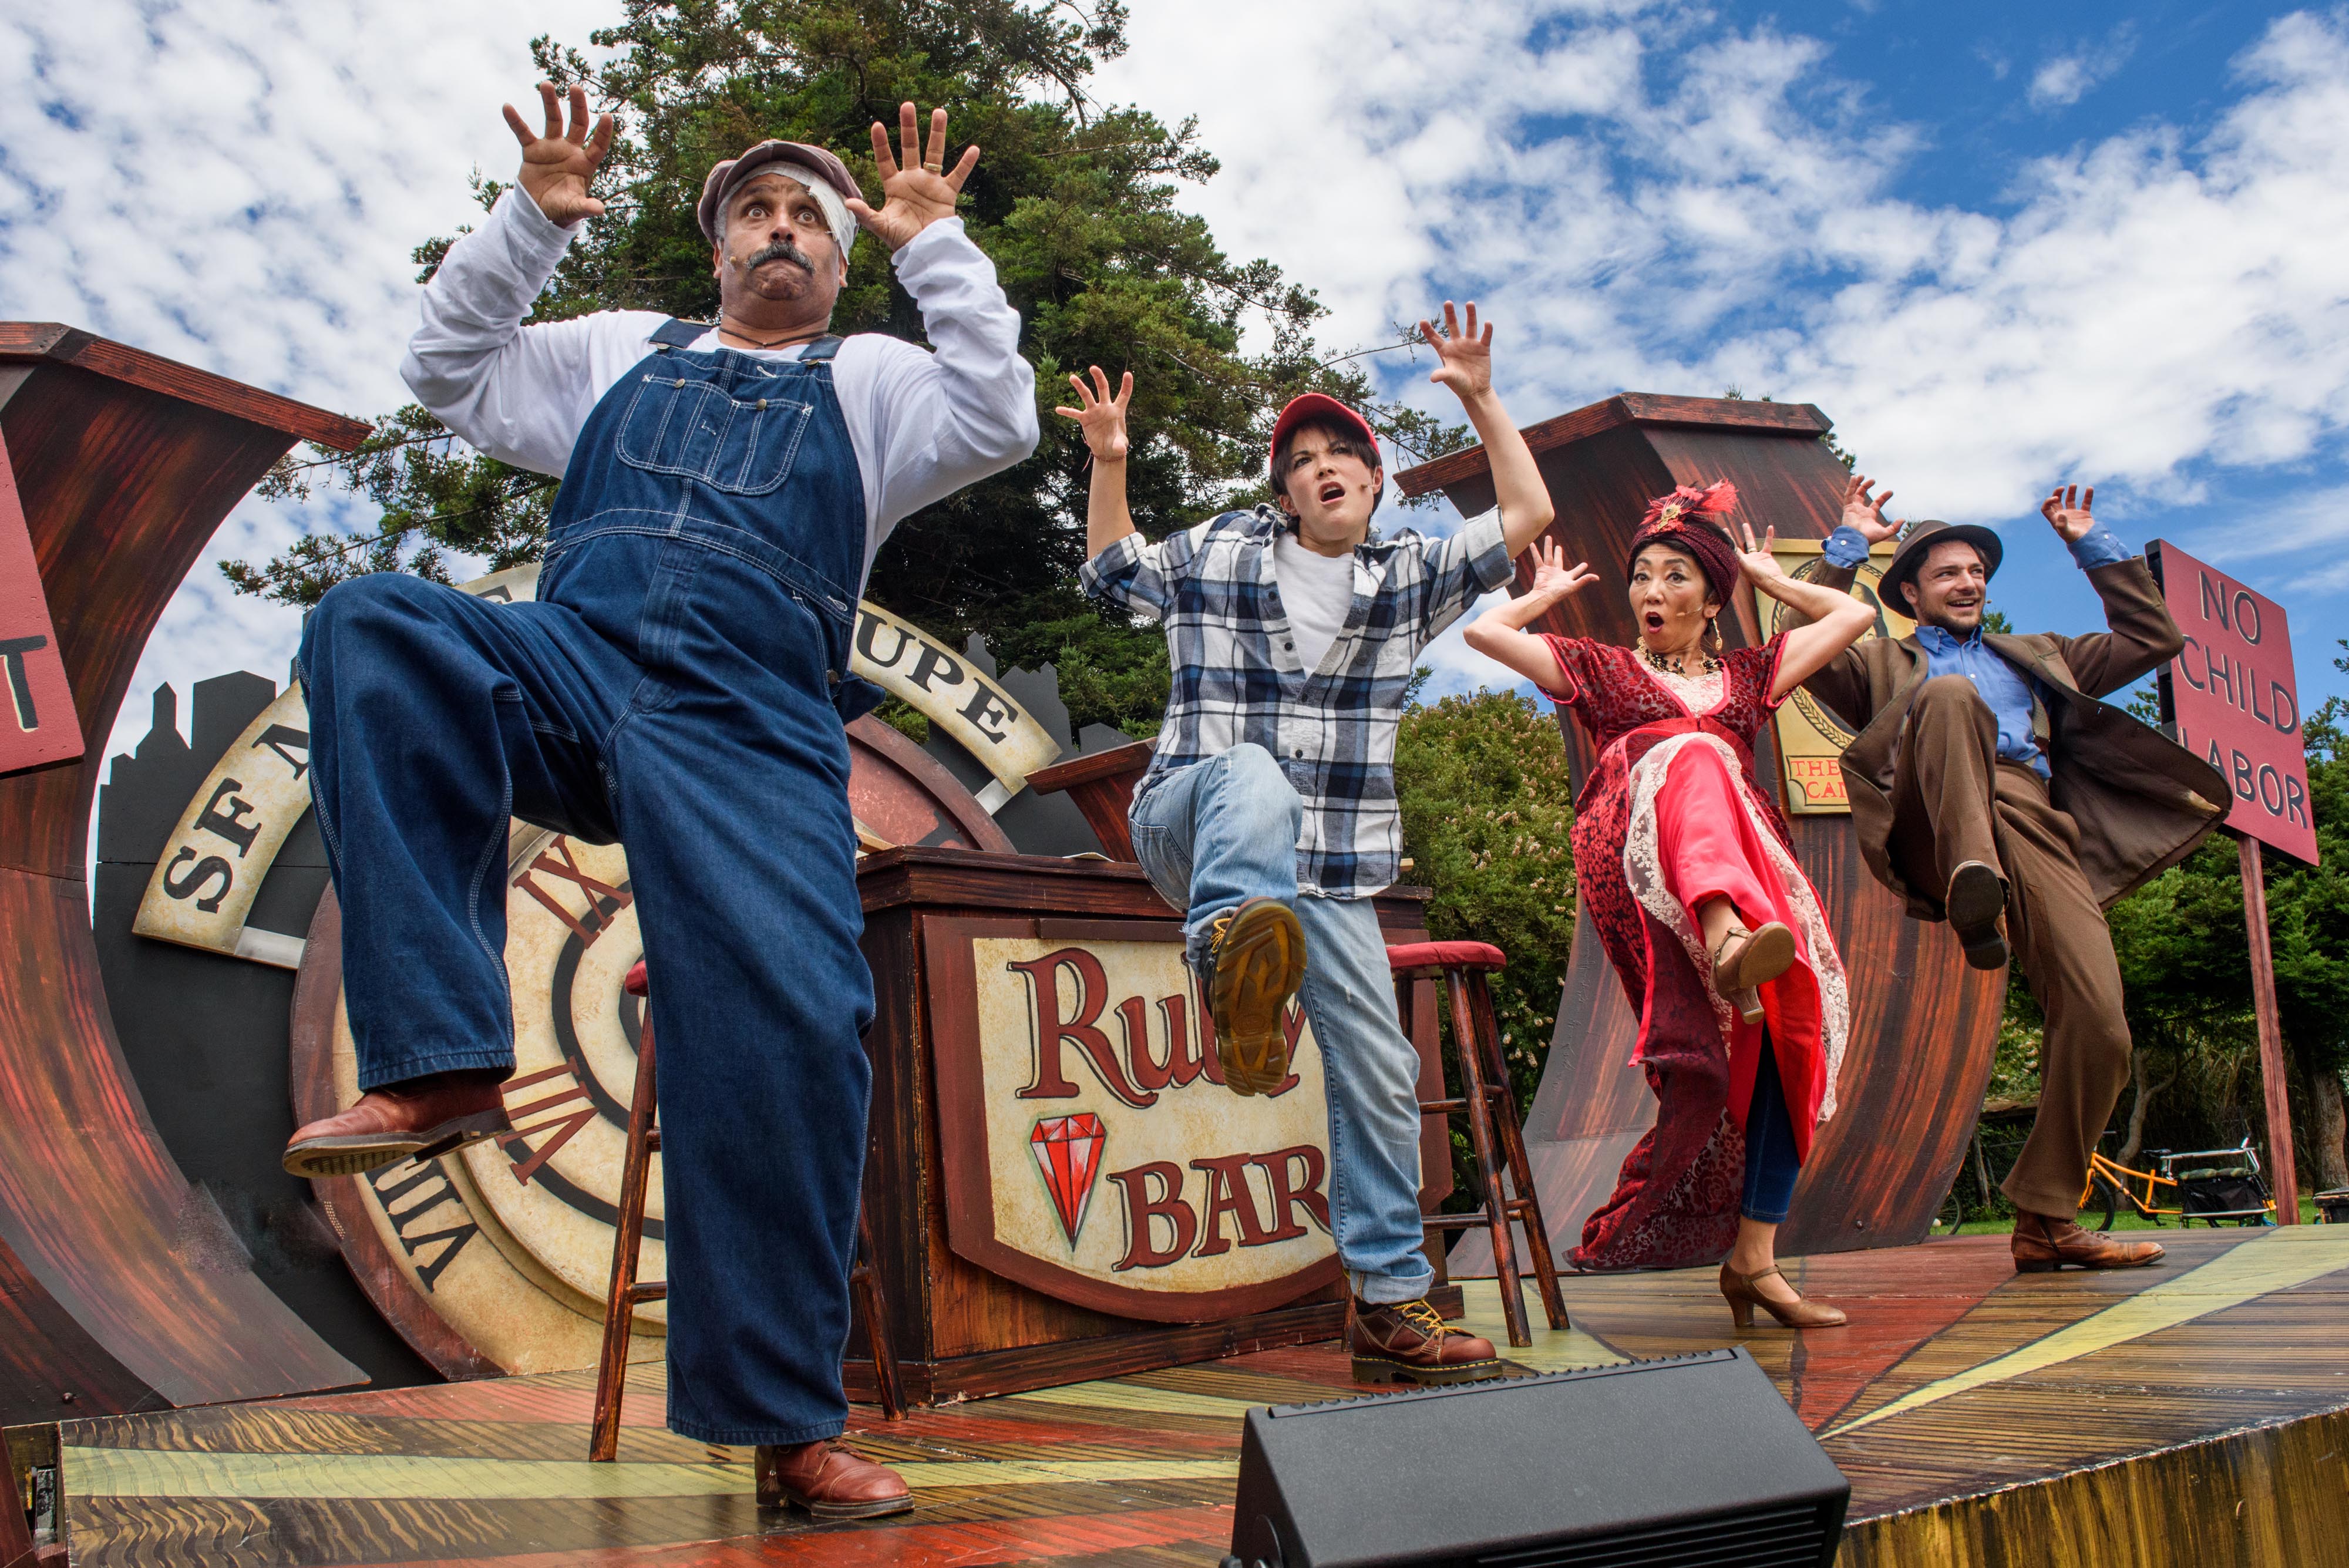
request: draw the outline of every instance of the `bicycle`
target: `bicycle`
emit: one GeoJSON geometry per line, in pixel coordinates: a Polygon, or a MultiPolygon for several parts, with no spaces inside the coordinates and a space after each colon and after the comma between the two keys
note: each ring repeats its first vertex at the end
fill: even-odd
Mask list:
{"type": "Polygon", "coordinates": [[[2274,1204],[2261,1173],[2258,1155],[2248,1134],[2237,1147],[2189,1151],[2146,1150],[2158,1167],[2158,1171],[2142,1171],[2120,1165],[2096,1150],[2091,1153],[2089,1179],[2080,1200],[2083,1213],[2101,1209],[2101,1220],[2093,1229],[2107,1232],[2123,1206],[2158,1227],[2173,1216],[2187,1229],[2198,1217],[2215,1229],[2220,1220],[2233,1219],[2239,1226],[2273,1223],[2274,1204]],[[2168,1207],[2156,1202],[2160,1187],[2174,1189],[2178,1207],[2168,1207]],[[2223,1163],[2190,1166],[2189,1161],[2216,1161],[2223,1163]],[[2142,1197],[2132,1184],[2142,1184],[2142,1197]]]}

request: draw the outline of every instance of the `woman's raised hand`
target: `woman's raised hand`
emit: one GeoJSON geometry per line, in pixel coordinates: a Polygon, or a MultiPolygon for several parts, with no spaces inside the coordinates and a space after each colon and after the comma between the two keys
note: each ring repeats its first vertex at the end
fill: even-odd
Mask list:
{"type": "Polygon", "coordinates": [[[1429,379],[1433,382],[1447,385],[1466,404],[1492,389],[1492,327],[1488,320],[1480,327],[1475,301],[1467,303],[1464,330],[1454,302],[1445,301],[1444,327],[1440,331],[1432,320],[1423,319],[1418,324],[1421,334],[1438,355],[1439,364],[1429,379]]]}
{"type": "Polygon", "coordinates": [[[1742,545],[1736,553],[1742,575],[1760,591],[1767,592],[1769,584],[1785,581],[1787,576],[1774,556],[1775,528],[1766,529],[1758,543],[1749,523],[1740,518],[1737,527],[1742,545]]]}
{"type": "Polygon", "coordinates": [[[1131,451],[1126,423],[1126,411],[1134,382],[1130,370],[1124,373],[1115,397],[1112,396],[1105,373],[1098,365],[1091,368],[1092,386],[1074,373],[1068,378],[1079,399],[1081,407],[1056,407],[1055,413],[1078,422],[1094,460],[1106,462],[1123,461],[1131,451]]]}
{"type": "Polygon", "coordinates": [[[1530,552],[1535,568],[1534,578],[1527,596],[1551,601],[1568,597],[1596,579],[1596,575],[1585,561],[1568,567],[1565,563],[1562,547],[1556,540],[1545,537],[1535,543],[1530,552]]]}

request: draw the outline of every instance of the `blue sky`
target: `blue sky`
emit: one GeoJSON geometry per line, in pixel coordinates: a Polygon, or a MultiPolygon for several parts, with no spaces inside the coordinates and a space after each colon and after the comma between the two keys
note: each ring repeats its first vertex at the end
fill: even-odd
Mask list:
{"type": "MultiPolygon", "coordinates": [[[[1331,351],[1374,344],[1446,297],[1480,299],[1497,324],[1498,381],[1523,423],[1622,390],[1763,394],[1818,403],[1907,514],[1995,524],[2011,538],[1995,599],[2021,626],[2088,630],[2097,608],[2032,509],[2059,479],[2096,483],[2100,511],[2133,545],[2165,536],[2283,601],[2292,616],[2304,707],[2349,685],[2327,658],[2349,627],[2349,14],[2327,6],[2069,4],[1706,5],[1674,0],[1544,0],[1433,8],[1411,0],[1133,0],[1130,53],[1103,68],[1096,96],[1198,122],[1224,172],[1182,193],[1234,254],[1268,256],[1322,296],[1331,351]]],[[[248,0],[142,0],[135,5],[0,14],[0,315],[72,323],[336,410],[370,416],[404,400],[395,366],[415,313],[410,248],[469,219],[468,172],[506,173],[514,153],[497,105],[527,97],[532,35],[582,44],[617,0],[546,9],[520,0],[476,0],[461,9],[248,0]]],[[[366,522],[345,509],[247,503],[225,524],[150,642],[111,751],[137,738],[150,689],[242,666],[281,677],[299,628],[294,613],[228,595],[210,562],[271,553],[304,529],[366,522]]],[[[1433,650],[1445,689],[1495,679],[1454,636],[1433,650]]],[[[1444,407],[1404,354],[1374,360],[1394,393],[1444,407]]]]}

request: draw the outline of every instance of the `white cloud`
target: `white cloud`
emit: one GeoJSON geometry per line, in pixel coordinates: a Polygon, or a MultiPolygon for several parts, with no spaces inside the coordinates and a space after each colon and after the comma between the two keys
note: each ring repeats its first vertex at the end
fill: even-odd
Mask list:
{"type": "Polygon", "coordinates": [[[2135,50],[2134,28],[2125,25],[2101,44],[2085,46],[2048,59],[2034,72],[2028,88],[2028,99],[2032,108],[2045,110],[2069,106],[2118,70],[2135,50]]]}
{"type": "MultiPolygon", "coordinates": [[[[1904,503],[1951,519],[2016,519],[2055,477],[2094,478],[2117,523],[2249,472],[2338,462],[2349,396],[2349,20],[2313,12],[2282,17],[2237,61],[2231,96],[2199,133],[2154,119],[2017,171],[2007,201],[1977,210],[1916,200],[1901,181],[1929,129],[1869,96],[1826,41],[1769,25],[1733,27],[1695,0],[1548,0],[1452,7],[1438,26],[1405,0],[1143,0],[1098,94],[1199,122],[1225,172],[1183,196],[1237,256],[1270,255],[1330,304],[1332,349],[1374,343],[1446,297],[1478,299],[1498,324],[1499,373],[1513,412],[1528,421],[1624,389],[1705,393],[1728,386],[1818,403],[1904,503]]],[[[403,400],[394,368],[414,315],[409,247],[472,216],[466,172],[512,162],[497,105],[530,90],[526,39],[548,22],[520,0],[447,7],[145,4],[0,16],[0,299],[8,317],[62,319],[332,408],[369,415],[403,400]]],[[[298,628],[292,612],[226,595],[211,561],[273,552],[305,524],[288,509],[247,502],[207,553],[148,649],[115,750],[143,729],[148,689],[243,665],[281,676],[298,628]]],[[[1446,413],[1451,400],[1397,355],[1384,359],[1400,394],[1446,413]]],[[[572,42],[619,7],[603,1],[554,25],[572,42]]],[[[2099,80],[2127,50],[2119,36],[2077,56],[2099,80]]],[[[2244,556],[2245,570],[2289,572],[2289,556],[2244,556]]]]}
{"type": "MultiPolygon", "coordinates": [[[[2199,140],[2157,123],[2029,166],[2004,211],[1925,206],[1893,192],[1919,135],[1837,77],[1824,44],[1771,30],[1714,31],[1697,10],[1659,5],[1632,14],[1471,7],[1431,38],[1396,5],[1297,4],[1272,15],[1213,1],[1136,12],[1134,50],[1115,67],[1111,89],[1167,113],[1199,101],[1188,84],[1221,73],[1200,123],[1226,172],[1189,199],[1237,254],[1267,254],[1324,294],[1333,340],[1364,342],[1444,296],[1477,296],[1498,325],[1499,371],[1513,411],[1527,421],[1623,389],[1708,392],[1726,385],[1820,403],[1868,465],[1935,515],[1996,520],[2027,514],[2031,498],[2059,475],[2096,476],[2124,518],[2133,496],[2176,489],[2192,464],[2289,464],[2335,452],[2349,414],[2349,288],[2338,257],[2349,229],[2349,40],[2341,19],[2302,13],[2281,19],[2236,64],[2237,99],[2199,140]],[[1219,44],[1246,25],[1259,46],[1233,56],[1219,44]]],[[[1447,401],[1411,377],[1401,388],[1433,410],[1447,401]]]]}
{"type": "MultiPolygon", "coordinates": [[[[478,0],[460,16],[442,5],[285,5],[259,0],[0,8],[0,316],[60,320],[333,410],[368,417],[407,400],[396,367],[415,317],[412,247],[478,216],[465,181],[475,166],[503,173],[515,154],[499,105],[529,102],[534,79],[526,40],[547,24],[543,9],[516,0],[478,0]]],[[[145,730],[151,690],[244,667],[283,680],[300,628],[295,611],[231,595],[213,561],[273,555],[303,529],[304,514],[249,500],[223,524],[151,639],[108,751],[127,750],[145,730]]],[[[566,9],[564,26],[573,38],[618,15],[616,0],[566,9]]]]}

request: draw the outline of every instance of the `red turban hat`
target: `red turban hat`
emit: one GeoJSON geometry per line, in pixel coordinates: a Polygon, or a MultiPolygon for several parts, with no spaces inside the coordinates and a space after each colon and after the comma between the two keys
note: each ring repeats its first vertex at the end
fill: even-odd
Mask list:
{"type": "Polygon", "coordinates": [[[1684,485],[1649,503],[1626,561],[1627,576],[1640,550],[1652,544],[1665,543],[1683,551],[1699,564],[1717,601],[1728,605],[1741,575],[1734,545],[1716,518],[1732,512],[1737,500],[1734,485],[1724,479],[1701,490],[1684,485]]]}

